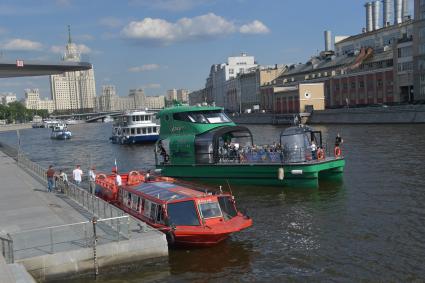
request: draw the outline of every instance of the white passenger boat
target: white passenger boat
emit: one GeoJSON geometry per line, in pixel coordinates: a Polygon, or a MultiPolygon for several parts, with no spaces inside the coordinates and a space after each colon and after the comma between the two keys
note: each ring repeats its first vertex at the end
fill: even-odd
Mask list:
{"type": "Polygon", "coordinates": [[[72,135],[71,131],[68,130],[65,124],[57,124],[52,128],[51,139],[55,139],[62,140],[69,139],[73,136],[72,135]]]}
{"type": "Polygon", "coordinates": [[[112,143],[121,144],[150,143],[157,141],[159,137],[159,132],[160,126],[156,123],[152,121],[154,113],[143,111],[128,111],[120,115],[115,117],[113,125],[111,141],[112,143]]]}

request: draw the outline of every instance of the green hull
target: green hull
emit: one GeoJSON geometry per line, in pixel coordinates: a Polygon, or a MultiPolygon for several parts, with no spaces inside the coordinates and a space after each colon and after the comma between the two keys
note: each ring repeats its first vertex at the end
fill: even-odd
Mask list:
{"type": "Polygon", "coordinates": [[[161,174],[164,176],[172,177],[201,182],[222,184],[228,182],[232,184],[269,186],[286,186],[317,187],[319,179],[326,178],[340,177],[345,165],[345,161],[342,157],[341,159],[331,159],[323,161],[311,162],[295,164],[242,164],[238,163],[232,164],[217,164],[195,165],[158,165],[157,168],[161,170],[161,174]],[[278,177],[278,169],[284,167],[284,177],[282,181],[278,177]]]}

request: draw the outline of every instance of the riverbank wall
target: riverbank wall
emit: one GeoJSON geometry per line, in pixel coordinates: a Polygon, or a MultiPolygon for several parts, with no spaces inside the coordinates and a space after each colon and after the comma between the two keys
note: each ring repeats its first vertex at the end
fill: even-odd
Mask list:
{"type": "Polygon", "coordinates": [[[387,106],[360,108],[329,109],[321,111],[314,111],[308,119],[308,123],[313,124],[402,124],[425,123],[425,105],[407,105],[403,106],[387,106]]]}
{"type": "Polygon", "coordinates": [[[14,131],[24,129],[28,129],[32,127],[33,126],[29,123],[23,123],[21,124],[12,124],[0,125],[0,132],[10,131],[14,131]]]}
{"type": "MultiPolygon", "coordinates": [[[[425,123],[425,105],[405,105],[401,106],[383,106],[375,107],[353,108],[328,109],[320,111],[313,111],[309,117],[303,117],[303,122],[310,124],[402,124],[425,123]]],[[[238,124],[263,124],[288,125],[293,123],[293,114],[285,114],[254,113],[236,115],[231,117],[233,121],[238,124]]]]}
{"type": "Polygon", "coordinates": [[[108,203],[72,183],[66,185],[57,180],[55,192],[47,192],[46,169],[33,162],[13,147],[0,143],[0,179],[3,183],[0,187],[0,238],[1,248],[0,252],[5,259],[6,264],[0,263],[0,271],[4,270],[5,281],[0,275],[0,282],[32,282],[17,280],[15,274],[25,275],[24,269],[37,281],[61,280],[63,278],[86,276],[93,276],[96,269],[101,274],[107,274],[113,266],[129,265],[149,259],[168,257],[168,247],[165,235],[108,203]]]}

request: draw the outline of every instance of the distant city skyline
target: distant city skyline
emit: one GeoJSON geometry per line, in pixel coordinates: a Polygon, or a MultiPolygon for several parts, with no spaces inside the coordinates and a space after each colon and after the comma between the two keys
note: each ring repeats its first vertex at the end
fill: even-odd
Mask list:
{"type": "MultiPolygon", "coordinates": [[[[118,95],[127,96],[130,89],[144,88],[146,95],[165,95],[170,88],[196,90],[204,87],[211,65],[225,62],[227,57],[245,52],[255,57],[258,64],[263,65],[286,64],[304,62],[324,48],[323,30],[331,30],[334,36],[359,34],[365,25],[364,1],[353,0],[291,1],[267,0],[263,1],[247,0],[164,0],[152,1],[144,0],[116,1],[46,0],[35,2],[27,0],[19,1],[4,0],[0,6],[0,15],[3,20],[0,24],[0,59],[11,59],[60,61],[65,51],[68,36],[67,25],[71,25],[72,38],[79,48],[83,60],[94,64],[97,96],[101,94],[102,85],[114,84],[118,95]]],[[[49,77],[0,79],[0,92],[14,92],[19,99],[24,97],[24,88],[39,88],[41,97],[50,97],[49,77]]],[[[409,1],[411,11],[414,1],[409,1]]]]}

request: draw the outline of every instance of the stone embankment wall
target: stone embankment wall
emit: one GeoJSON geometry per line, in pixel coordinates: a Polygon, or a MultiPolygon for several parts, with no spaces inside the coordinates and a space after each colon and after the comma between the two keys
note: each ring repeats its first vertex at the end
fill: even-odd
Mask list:
{"type": "Polygon", "coordinates": [[[29,123],[23,123],[21,124],[14,124],[0,125],[0,132],[9,131],[13,131],[23,129],[27,129],[32,127],[33,126],[29,123]]]}
{"type": "Polygon", "coordinates": [[[425,123],[425,105],[408,105],[404,106],[380,107],[355,108],[333,109],[329,109],[322,111],[314,111],[310,117],[308,123],[313,124],[400,124],[421,123],[425,123]]]}
{"type": "MultiPolygon", "coordinates": [[[[353,108],[330,109],[319,111],[314,111],[309,118],[305,121],[303,116],[303,122],[311,124],[400,124],[421,123],[425,123],[425,105],[405,105],[401,106],[387,106],[375,107],[353,108]]],[[[236,124],[291,124],[293,120],[290,115],[263,113],[252,113],[248,114],[242,114],[230,117],[236,124]]]]}

